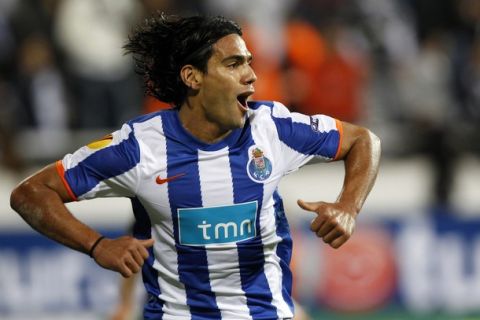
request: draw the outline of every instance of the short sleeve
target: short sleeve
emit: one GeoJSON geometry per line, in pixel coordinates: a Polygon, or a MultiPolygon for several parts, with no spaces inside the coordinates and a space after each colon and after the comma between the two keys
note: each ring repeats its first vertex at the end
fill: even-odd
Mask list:
{"type": "Polygon", "coordinates": [[[66,188],[73,200],[78,200],[102,197],[130,197],[135,194],[139,178],[140,148],[133,129],[130,125],[125,124],[121,129],[98,140],[92,142],[71,154],[67,154],[63,159],[57,162],[57,170],[66,188]]]}
{"type": "Polygon", "coordinates": [[[324,161],[330,161],[337,158],[340,150],[342,135],[342,122],[326,115],[314,115],[310,116],[294,112],[290,112],[286,107],[279,103],[275,102],[272,109],[272,118],[275,124],[279,138],[283,145],[283,152],[287,173],[297,169],[314,157],[318,158],[324,161]]]}

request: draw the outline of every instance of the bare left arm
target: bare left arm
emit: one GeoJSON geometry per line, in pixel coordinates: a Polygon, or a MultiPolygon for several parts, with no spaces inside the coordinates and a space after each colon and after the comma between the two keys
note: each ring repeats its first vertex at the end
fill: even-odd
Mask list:
{"type": "Polygon", "coordinates": [[[381,150],[381,146],[379,138],[366,128],[343,122],[343,137],[339,154],[337,160],[344,160],[345,164],[345,176],[342,190],[336,202],[330,203],[321,201],[317,202],[306,202],[302,200],[296,201],[301,208],[314,212],[318,215],[311,223],[311,230],[334,248],[338,248],[348,240],[353,232],[355,225],[355,219],[362,207],[375,181],[378,172],[381,150]]]}

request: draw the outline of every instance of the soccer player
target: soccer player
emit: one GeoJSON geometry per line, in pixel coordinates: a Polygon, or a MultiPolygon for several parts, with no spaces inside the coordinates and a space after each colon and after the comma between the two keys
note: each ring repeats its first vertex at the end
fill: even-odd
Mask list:
{"type": "Polygon", "coordinates": [[[146,115],[129,121],[117,131],[85,146],[41,170],[18,185],[11,194],[11,206],[37,231],[71,248],[88,254],[101,266],[129,277],[141,270],[148,297],[144,310],[144,319],[291,319],[295,313],[291,296],[292,279],[289,267],[292,244],[281,198],[277,190],[281,178],[314,158],[327,161],[344,159],[345,177],[341,193],[335,203],[298,201],[300,208],[316,213],[310,229],[335,249],[344,244],[353,232],[356,218],[376,178],[380,155],[380,140],[367,129],[322,115],[308,116],[292,112],[278,102],[248,100],[254,92],[255,74],[250,65],[252,56],[241,36],[241,29],[236,23],[221,17],[179,17],[160,14],[150,19],[132,34],[126,48],[134,57],[139,69],[144,75],[148,92],[160,100],[173,104],[176,108],[146,115]],[[136,222],[133,237],[106,238],[80,221],[69,212],[64,203],[98,197],[129,197],[133,205],[136,222]]]}

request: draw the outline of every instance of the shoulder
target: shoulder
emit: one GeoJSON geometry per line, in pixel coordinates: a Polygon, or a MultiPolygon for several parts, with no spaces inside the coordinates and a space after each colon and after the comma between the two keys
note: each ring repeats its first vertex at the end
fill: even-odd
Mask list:
{"type": "Polygon", "coordinates": [[[275,101],[253,101],[249,103],[249,109],[248,116],[251,129],[257,135],[264,135],[274,140],[280,135],[285,134],[290,136],[292,129],[292,125],[296,119],[295,113],[291,113],[286,106],[279,102],[275,101]]]}
{"type": "Polygon", "coordinates": [[[275,126],[290,124],[293,122],[297,123],[301,123],[310,124],[310,116],[295,112],[291,112],[285,105],[280,102],[276,101],[253,101],[249,103],[249,118],[251,122],[271,122],[275,124],[275,126]]]}
{"type": "Polygon", "coordinates": [[[165,111],[158,111],[156,112],[150,113],[138,116],[128,121],[127,124],[128,125],[133,128],[135,126],[140,124],[147,125],[151,124],[155,119],[161,117],[161,113],[165,111]]]}
{"type": "Polygon", "coordinates": [[[172,120],[174,111],[169,109],[170,110],[163,110],[143,115],[136,117],[125,123],[124,127],[128,127],[129,130],[133,131],[135,136],[140,139],[145,136],[154,135],[163,134],[163,128],[165,123],[172,120]]]}

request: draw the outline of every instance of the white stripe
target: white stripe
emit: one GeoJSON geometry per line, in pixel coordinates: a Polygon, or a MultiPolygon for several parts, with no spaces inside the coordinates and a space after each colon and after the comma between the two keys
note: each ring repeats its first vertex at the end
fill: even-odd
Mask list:
{"type": "Polygon", "coordinates": [[[302,114],[294,112],[293,111],[290,115],[294,123],[300,123],[308,125],[310,125],[310,116],[309,116],[302,114]]]}
{"type": "MultiPolygon", "coordinates": [[[[224,248],[221,250],[207,250],[207,255],[211,288],[216,294],[216,301],[222,316],[222,320],[251,319],[245,295],[241,283],[237,246],[228,249],[224,248]],[[224,251],[229,249],[229,253],[224,251]]],[[[228,147],[217,151],[211,152],[199,150],[198,155],[198,160],[202,200],[203,207],[234,204],[233,191],[233,182],[229,158],[228,156],[229,152],[228,147]]]]}
{"type": "Polygon", "coordinates": [[[272,111],[272,115],[276,118],[286,118],[291,117],[290,110],[289,112],[288,108],[281,103],[277,102],[274,102],[273,110],[272,111]]]}
{"type": "Polygon", "coordinates": [[[305,124],[310,126],[311,122],[310,118],[318,119],[319,120],[318,127],[318,131],[321,132],[328,132],[333,130],[337,131],[336,122],[334,118],[328,116],[322,115],[315,115],[311,116],[311,117],[306,115],[294,112],[293,111],[290,115],[292,119],[293,123],[300,123],[305,124]]]}
{"type": "MultiPolygon", "coordinates": [[[[284,301],[282,293],[282,282],[283,274],[279,263],[280,259],[276,253],[278,243],[282,240],[276,233],[276,225],[273,205],[274,201],[272,195],[278,184],[278,179],[264,184],[264,191],[263,206],[260,215],[260,227],[263,246],[265,259],[264,271],[272,296],[272,303],[277,309],[277,316],[280,318],[287,318],[293,316],[287,303],[284,301]]],[[[268,151],[277,154],[281,156],[281,151],[274,149],[277,146],[272,145],[271,141],[265,140],[271,138],[261,134],[256,130],[252,130],[252,137],[256,144],[260,145],[271,146],[272,149],[268,151]]],[[[266,122],[262,125],[269,126],[275,126],[274,121],[266,122]]],[[[273,167],[273,172],[280,169],[273,167]]],[[[278,141],[278,137],[272,140],[278,141]]],[[[272,129],[275,133],[277,129],[272,129]]],[[[280,165],[278,162],[274,165],[280,165]]]]}
{"type": "MultiPolygon", "coordinates": [[[[295,112],[290,112],[282,103],[275,102],[273,109],[273,113],[272,113],[275,118],[291,118],[294,123],[300,123],[310,125],[310,116],[303,114],[295,112]]],[[[326,115],[318,114],[311,117],[319,120],[318,129],[319,132],[328,132],[333,130],[337,130],[336,123],[335,119],[326,115]]]]}
{"type": "Polygon", "coordinates": [[[186,319],[191,317],[187,301],[185,287],[180,281],[178,273],[178,256],[175,247],[174,232],[168,193],[168,184],[164,184],[160,185],[155,183],[156,171],[167,167],[166,148],[166,141],[162,130],[157,130],[162,127],[162,117],[155,117],[146,122],[138,123],[134,124],[139,140],[141,151],[141,155],[140,164],[145,163],[150,165],[144,168],[143,176],[147,179],[141,183],[145,186],[153,186],[144,190],[139,190],[139,195],[143,192],[155,192],[156,203],[142,203],[149,214],[152,226],[152,236],[155,240],[154,249],[154,256],[155,260],[153,266],[158,271],[158,283],[161,293],[159,297],[164,301],[163,310],[164,314],[163,319],[182,318],[186,319]],[[156,148],[154,151],[149,148],[156,148]],[[151,212],[156,213],[152,216],[151,212]],[[165,213],[160,215],[158,212],[165,213]]]}
{"type": "Polygon", "coordinates": [[[337,127],[336,126],[336,122],[334,118],[328,116],[322,115],[316,115],[312,116],[312,117],[319,120],[318,129],[321,132],[328,132],[334,130],[334,131],[338,131],[337,127]]]}
{"type": "MultiPolygon", "coordinates": [[[[273,116],[276,118],[291,118],[293,122],[297,123],[301,123],[310,125],[310,116],[303,114],[295,112],[290,112],[287,107],[282,104],[278,102],[274,102],[274,106],[272,112],[273,116]]],[[[337,130],[336,123],[335,119],[331,117],[326,115],[319,114],[317,115],[313,115],[312,117],[319,120],[318,130],[321,132],[328,132],[332,130],[337,130]]],[[[258,109],[264,108],[263,106],[258,109]]]]}

